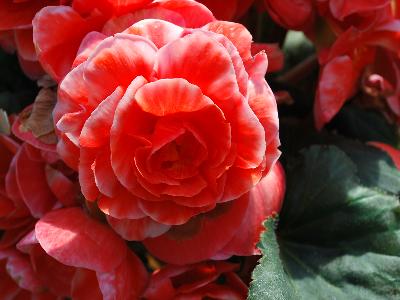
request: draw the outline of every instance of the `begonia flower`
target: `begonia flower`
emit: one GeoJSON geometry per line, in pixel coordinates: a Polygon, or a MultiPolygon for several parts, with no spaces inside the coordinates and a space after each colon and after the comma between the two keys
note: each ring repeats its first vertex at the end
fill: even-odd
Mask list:
{"type": "Polygon", "coordinates": [[[186,29],[166,21],[149,19],[134,24],[123,32],[107,38],[96,33],[87,35],[87,48],[81,50],[76,66],[60,83],[54,117],[59,133],[58,152],[67,163],[78,170],[82,191],[87,201],[97,201],[99,208],[107,214],[110,225],[130,241],[162,235],[174,225],[182,225],[201,213],[210,212],[221,206],[230,207],[242,206],[241,215],[246,211],[248,200],[236,200],[245,194],[265,176],[279,157],[278,119],[275,99],[264,78],[267,67],[267,56],[262,51],[253,57],[251,53],[251,35],[242,25],[220,21],[212,22],[199,29],[186,29]]]}

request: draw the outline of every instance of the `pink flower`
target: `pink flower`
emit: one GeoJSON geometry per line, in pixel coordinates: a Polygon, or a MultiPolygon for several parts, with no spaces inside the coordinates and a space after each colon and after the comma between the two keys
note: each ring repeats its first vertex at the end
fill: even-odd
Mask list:
{"type": "Polygon", "coordinates": [[[60,135],[58,151],[65,161],[78,170],[82,191],[87,200],[97,202],[101,210],[108,215],[109,223],[126,238],[137,240],[162,235],[173,225],[182,225],[199,214],[211,211],[219,204],[226,206],[247,205],[247,200],[235,201],[258,183],[271,168],[279,156],[278,122],[275,98],[264,79],[267,63],[265,52],[251,56],[251,36],[242,25],[225,22],[212,22],[199,29],[189,30],[165,21],[150,19],[136,23],[123,32],[107,38],[98,33],[88,35],[83,43],[88,48],[82,49],[77,65],[60,84],[54,116],[60,135]],[[128,234],[121,228],[131,228],[128,234]]]}

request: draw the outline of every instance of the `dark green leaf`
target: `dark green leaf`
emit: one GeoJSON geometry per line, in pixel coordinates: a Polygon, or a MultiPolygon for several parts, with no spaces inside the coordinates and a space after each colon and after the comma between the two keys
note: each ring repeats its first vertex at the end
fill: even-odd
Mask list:
{"type": "Polygon", "coordinates": [[[396,146],[399,141],[395,127],[390,125],[383,115],[375,111],[370,111],[361,109],[352,105],[345,105],[338,114],[333,121],[333,127],[338,130],[338,132],[348,137],[357,139],[364,142],[371,141],[377,141],[396,146]]]}
{"type": "MultiPolygon", "coordinates": [[[[346,153],[334,146],[314,146],[303,152],[301,158],[291,163],[287,171],[288,177],[287,193],[277,233],[277,244],[271,225],[267,225],[267,230],[262,237],[260,247],[264,255],[253,274],[253,281],[251,285],[249,299],[308,299],[400,299],[400,204],[397,195],[384,191],[380,188],[365,187],[360,182],[358,165],[346,153]]],[[[375,158],[369,152],[375,150],[364,146],[365,157],[375,158]]],[[[396,180],[399,180],[399,174],[392,170],[396,180]]],[[[394,168],[388,164],[387,169],[394,168]]]]}

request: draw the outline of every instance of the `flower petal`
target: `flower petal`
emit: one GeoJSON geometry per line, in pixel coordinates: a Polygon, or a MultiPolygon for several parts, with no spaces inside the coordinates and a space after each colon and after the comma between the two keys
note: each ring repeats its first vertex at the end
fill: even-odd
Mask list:
{"type": "Polygon", "coordinates": [[[155,45],[149,40],[139,36],[119,33],[102,41],[90,56],[84,65],[84,78],[90,91],[91,101],[90,103],[95,107],[115,90],[119,86],[127,88],[137,76],[142,76],[148,79],[151,77],[157,49],[155,45]]]}
{"type": "Polygon", "coordinates": [[[144,201],[140,201],[140,208],[149,216],[154,220],[160,223],[168,225],[180,225],[186,223],[189,219],[198,214],[202,212],[210,210],[210,208],[206,207],[189,207],[178,205],[171,201],[159,201],[155,202],[147,201],[142,200],[144,201]]]}
{"type": "Polygon", "coordinates": [[[98,272],[97,275],[100,289],[102,292],[104,300],[123,299],[139,299],[147,285],[148,278],[148,274],[144,266],[138,257],[133,252],[128,251],[125,259],[115,269],[108,273],[98,272]]]}
{"type": "Polygon", "coordinates": [[[184,31],[182,27],[178,26],[166,21],[160,20],[150,19],[146,19],[138,22],[134,24],[125,30],[124,33],[142,36],[152,41],[159,49],[168,43],[180,37],[184,31]]]}
{"type": "Polygon", "coordinates": [[[247,256],[260,254],[257,244],[259,241],[261,233],[264,229],[263,224],[262,226],[263,221],[273,214],[279,213],[285,194],[285,184],[286,186],[284,170],[278,161],[271,170],[249,193],[250,197],[250,202],[246,214],[243,218],[242,224],[237,228],[236,233],[226,246],[217,253],[212,259],[226,259],[234,255],[243,256],[247,256]]]}
{"type": "Polygon", "coordinates": [[[145,240],[144,244],[151,254],[166,262],[179,265],[197,262],[211,258],[213,256],[231,240],[241,222],[249,204],[249,196],[244,196],[229,203],[222,204],[212,211],[206,214],[197,216],[197,217],[184,225],[174,227],[165,234],[159,237],[145,240]]]}
{"type": "Polygon", "coordinates": [[[99,286],[96,274],[96,272],[90,270],[84,269],[77,269],[73,278],[71,285],[71,295],[72,299],[77,300],[85,300],[89,299],[94,300],[104,300],[101,292],[99,286]]]}
{"type": "Polygon", "coordinates": [[[199,31],[193,33],[172,42],[163,47],[158,51],[156,68],[159,78],[183,78],[192,84],[198,86],[202,90],[203,94],[211,98],[218,105],[217,100],[222,100],[229,99],[238,92],[238,87],[234,70],[231,59],[227,51],[222,45],[206,34],[199,31]]]}
{"type": "Polygon", "coordinates": [[[163,234],[169,230],[171,226],[158,223],[154,221],[148,217],[137,219],[117,219],[107,215],[108,222],[113,229],[124,239],[130,241],[141,241],[145,239],[159,236],[163,234]]]}
{"type": "Polygon", "coordinates": [[[101,196],[98,201],[98,205],[100,209],[106,214],[112,217],[119,219],[135,219],[142,218],[146,216],[143,212],[139,205],[139,198],[133,195],[125,189],[121,187],[117,194],[113,197],[109,197],[101,196]]]}
{"type": "Polygon", "coordinates": [[[32,20],[36,13],[43,7],[56,4],[59,1],[51,0],[46,0],[42,1],[0,1],[0,31],[4,30],[20,28],[27,28],[31,26],[32,20]]]}
{"type": "Polygon", "coordinates": [[[26,144],[24,144],[17,155],[16,168],[18,185],[22,197],[25,203],[34,217],[39,218],[48,211],[52,209],[55,204],[55,197],[52,193],[45,179],[46,178],[45,169],[45,162],[35,161],[29,158],[27,148],[31,147],[30,151],[37,150],[26,144]]]}
{"type": "Polygon", "coordinates": [[[124,91],[123,87],[117,87],[113,93],[99,104],[96,108],[86,120],[82,128],[81,133],[79,137],[79,143],[81,147],[87,147],[91,148],[100,147],[107,143],[109,141],[110,131],[113,120],[114,113],[117,106],[123,95],[124,91]]]}
{"type": "Polygon", "coordinates": [[[27,28],[29,29],[23,29],[15,30],[15,34],[14,35],[18,53],[24,60],[32,61],[36,61],[37,57],[34,44],[33,43],[33,33],[32,28],[27,28]]]}
{"type": "Polygon", "coordinates": [[[123,241],[104,225],[95,221],[89,217],[79,208],[65,208],[59,210],[51,211],[38,221],[35,227],[35,234],[41,246],[47,253],[58,261],[68,266],[81,267],[100,272],[110,272],[120,264],[125,259],[127,251],[126,247],[123,241]]]}
{"type": "Polygon", "coordinates": [[[38,56],[41,63],[45,70],[50,74],[52,78],[59,82],[71,70],[72,64],[75,58],[82,39],[89,32],[98,29],[101,23],[93,17],[91,20],[82,18],[75,10],[67,6],[49,6],[42,9],[35,17],[32,22],[33,26],[33,38],[37,51],[38,56]]]}
{"type": "Polygon", "coordinates": [[[200,88],[190,83],[184,79],[178,78],[172,79],[161,79],[157,81],[146,84],[138,90],[135,96],[136,101],[143,111],[150,113],[157,116],[166,116],[172,114],[183,112],[190,112],[197,111],[205,107],[213,104],[211,100],[203,95],[200,88]]]}
{"type": "Polygon", "coordinates": [[[352,59],[346,55],[344,56],[339,56],[333,59],[325,65],[321,72],[314,107],[314,114],[316,127],[319,130],[335,116],[343,105],[350,97],[354,91],[355,85],[359,75],[353,66],[352,59]]]}

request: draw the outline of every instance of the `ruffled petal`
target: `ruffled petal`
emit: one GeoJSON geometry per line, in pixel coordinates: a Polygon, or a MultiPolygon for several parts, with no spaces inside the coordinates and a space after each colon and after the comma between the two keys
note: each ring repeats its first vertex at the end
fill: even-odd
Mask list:
{"type": "Polygon", "coordinates": [[[135,96],[137,104],[145,111],[157,116],[163,116],[183,112],[191,112],[199,110],[213,104],[211,100],[203,95],[200,88],[180,78],[176,78],[172,79],[161,79],[157,81],[146,84],[138,90],[135,96]]]}
{"type": "Polygon", "coordinates": [[[153,67],[155,60],[155,56],[157,49],[155,45],[148,39],[138,36],[120,33],[106,39],[101,42],[90,56],[84,65],[84,79],[90,91],[91,105],[95,107],[115,90],[119,85],[126,89],[137,76],[142,76],[149,79],[153,71],[153,67]]]}
{"type": "Polygon", "coordinates": [[[73,62],[72,67],[73,68],[77,67],[79,65],[87,60],[90,55],[101,41],[103,41],[107,36],[101,33],[94,31],[89,33],[83,38],[83,39],[78,50],[77,55],[73,62]]]}
{"type": "Polygon", "coordinates": [[[166,21],[160,20],[150,19],[146,19],[138,22],[134,24],[125,30],[124,33],[142,36],[152,41],[159,49],[168,43],[180,37],[184,31],[182,27],[178,26],[166,21]]]}
{"type": "Polygon", "coordinates": [[[226,49],[219,43],[205,33],[197,31],[166,45],[158,51],[156,68],[159,78],[184,78],[189,82],[199,87],[205,95],[209,97],[219,106],[218,100],[225,100],[230,98],[239,92],[234,69],[230,56],[226,49]]]}
{"type": "Polygon", "coordinates": [[[123,95],[124,91],[123,87],[117,87],[113,93],[99,104],[96,108],[86,120],[82,128],[79,138],[79,143],[81,147],[87,147],[91,148],[100,147],[108,143],[110,135],[110,131],[113,120],[114,113],[117,106],[123,95]]]}
{"type": "Polygon", "coordinates": [[[251,51],[252,37],[250,33],[242,24],[230,22],[222,21],[214,21],[204,26],[203,28],[210,31],[220,34],[224,35],[226,37],[231,41],[238,51],[243,61],[245,61],[251,58],[251,51]]]}
{"type": "Polygon", "coordinates": [[[196,1],[186,0],[157,0],[155,5],[155,9],[160,8],[169,10],[177,13],[183,18],[185,23],[183,27],[197,28],[215,20],[215,19],[211,11],[207,7],[196,1]]]}

